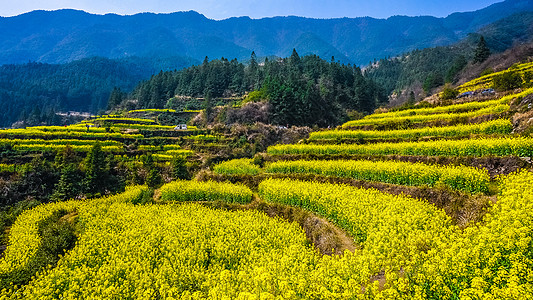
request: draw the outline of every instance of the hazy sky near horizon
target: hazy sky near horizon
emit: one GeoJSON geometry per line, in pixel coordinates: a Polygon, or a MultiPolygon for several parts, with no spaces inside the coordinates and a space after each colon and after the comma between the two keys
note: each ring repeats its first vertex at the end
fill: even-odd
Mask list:
{"type": "Polygon", "coordinates": [[[255,18],[292,15],[317,18],[359,17],[366,16],[378,18],[385,18],[395,15],[403,15],[412,16],[427,15],[443,17],[455,12],[473,11],[503,0],[448,0],[444,1],[420,0],[334,0],[327,1],[321,0],[152,0],[51,0],[44,1],[26,0],[0,0],[0,16],[12,16],[39,9],[46,10],[53,10],[65,8],[77,9],[99,14],[111,13],[124,14],[133,14],[143,12],[168,13],[170,12],[194,10],[212,19],[223,19],[236,16],[248,16],[255,18]]]}

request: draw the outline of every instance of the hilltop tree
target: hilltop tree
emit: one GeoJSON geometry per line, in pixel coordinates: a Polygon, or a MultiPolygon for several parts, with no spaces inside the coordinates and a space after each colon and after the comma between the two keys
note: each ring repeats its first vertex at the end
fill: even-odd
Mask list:
{"type": "Polygon", "coordinates": [[[85,161],[85,177],[83,182],[86,193],[102,193],[105,191],[107,174],[106,165],[106,157],[99,142],[97,142],[91,149],[88,154],[85,161]]]}
{"type": "Polygon", "coordinates": [[[490,55],[491,54],[490,50],[486,44],[485,40],[483,36],[481,36],[475,51],[473,62],[476,63],[481,63],[485,61],[490,55]]]}
{"type": "Polygon", "coordinates": [[[110,109],[111,109],[115,107],[121,103],[125,98],[126,97],[126,93],[122,92],[120,88],[116,87],[115,86],[111,93],[108,102],[108,104],[107,108],[110,109]]]}
{"type": "Polygon", "coordinates": [[[142,159],[141,160],[145,169],[147,173],[145,184],[151,188],[156,188],[160,186],[162,184],[163,180],[161,174],[160,176],[160,172],[155,165],[152,154],[150,153],[140,158],[142,159]]]}
{"type": "Polygon", "coordinates": [[[189,179],[189,174],[186,163],[187,163],[186,159],[182,156],[178,155],[173,157],[171,161],[172,171],[172,177],[175,179],[189,179]]]}

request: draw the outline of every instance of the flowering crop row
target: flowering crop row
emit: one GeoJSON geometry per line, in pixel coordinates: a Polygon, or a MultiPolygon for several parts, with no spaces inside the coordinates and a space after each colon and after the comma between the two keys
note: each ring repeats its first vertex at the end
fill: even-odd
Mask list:
{"type": "Polygon", "coordinates": [[[417,123],[423,123],[441,120],[448,121],[460,118],[471,118],[480,116],[504,113],[509,110],[510,106],[506,104],[493,105],[495,106],[485,107],[474,111],[459,113],[444,113],[424,115],[412,115],[396,117],[370,118],[365,118],[357,120],[349,121],[343,124],[342,127],[345,128],[357,126],[376,125],[382,125],[390,123],[408,122],[417,123]]]}
{"type": "MultiPolygon", "coordinates": [[[[51,144],[45,143],[47,144],[27,144],[15,145],[12,149],[19,151],[60,151],[67,147],[67,145],[55,144],[51,144]]],[[[102,151],[107,152],[112,152],[114,153],[123,152],[124,150],[122,146],[102,146],[102,151]]],[[[92,149],[93,145],[71,145],[71,148],[75,151],[84,152],[88,152],[92,149]]]]}
{"type": "Polygon", "coordinates": [[[4,164],[0,163],[0,172],[7,172],[12,173],[16,171],[17,167],[17,165],[11,164],[4,164]]]}
{"type": "Polygon", "coordinates": [[[497,202],[490,210],[481,224],[467,228],[462,234],[454,236],[451,241],[429,252],[430,257],[420,269],[418,275],[412,277],[411,290],[416,286],[423,287],[425,298],[438,299],[529,299],[533,298],[533,245],[532,241],[533,223],[533,173],[524,170],[501,179],[500,195],[497,202]]]}
{"type": "Polygon", "coordinates": [[[191,150],[187,150],[184,149],[180,150],[170,150],[163,152],[153,154],[153,157],[159,161],[168,161],[172,160],[175,156],[188,156],[193,154],[194,152],[191,150]]]}
{"type": "Polygon", "coordinates": [[[57,267],[40,274],[20,292],[21,298],[32,299],[251,299],[258,294],[263,299],[285,298],[289,299],[300,298],[302,291],[308,290],[308,282],[299,274],[304,274],[318,261],[318,255],[309,247],[302,229],[298,225],[271,218],[262,213],[251,211],[232,212],[209,209],[196,204],[135,206],[127,203],[116,203],[106,207],[98,206],[80,211],[80,217],[84,230],[75,248],[62,258],[57,267]]]}
{"type": "Polygon", "coordinates": [[[181,146],[177,144],[171,144],[167,145],[162,145],[158,146],[150,145],[140,145],[138,146],[138,150],[150,151],[154,151],[173,150],[180,150],[181,148],[181,146]]]}
{"type": "Polygon", "coordinates": [[[142,188],[135,193],[96,200],[47,204],[26,212],[17,220],[10,235],[30,236],[17,244],[10,244],[0,263],[2,270],[23,266],[26,249],[34,249],[39,242],[32,225],[59,205],[73,205],[77,211],[80,234],[76,246],[59,260],[57,267],[40,273],[27,285],[19,289],[6,289],[1,292],[4,298],[47,299],[159,299],[372,299],[528,299],[532,297],[533,265],[531,235],[533,228],[533,174],[525,170],[502,179],[501,195],[482,223],[462,231],[453,225],[443,211],[416,199],[346,186],[289,180],[269,179],[260,184],[259,193],[267,201],[302,207],[328,218],[350,233],[360,245],[353,253],[348,251],[339,256],[321,256],[309,247],[302,229],[297,226],[253,211],[231,212],[211,209],[195,204],[153,205],[133,205],[131,200],[142,193],[142,188]],[[381,288],[375,275],[384,278],[381,288]]]}
{"type": "Polygon", "coordinates": [[[71,130],[66,128],[63,131],[59,130],[46,130],[30,127],[25,129],[14,129],[0,130],[0,137],[20,136],[37,137],[60,138],[108,138],[135,139],[144,137],[140,134],[127,134],[115,132],[101,132],[101,130],[97,130],[91,129],[83,131],[81,130],[71,130]]]}
{"type": "Polygon", "coordinates": [[[149,124],[153,124],[157,123],[155,121],[151,119],[135,118],[129,118],[118,116],[102,116],[104,117],[99,117],[93,120],[89,120],[92,122],[93,121],[107,122],[120,123],[130,123],[149,124]]]}
{"type": "Polygon", "coordinates": [[[103,146],[122,146],[123,144],[117,141],[109,140],[104,141],[88,140],[64,139],[53,139],[49,140],[39,139],[0,139],[0,144],[23,145],[41,144],[58,145],[65,145],[80,146],[93,145],[99,143],[103,146]]]}
{"type": "MultiPolygon", "coordinates": [[[[458,87],[459,92],[474,91],[483,88],[488,88],[492,82],[494,77],[510,71],[510,68],[502,71],[489,74],[475,79],[465,83],[458,87]]],[[[512,69],[522,75],[524,72],[533,72],[533,62],[521,64],[512,69]]]]}
{"type": "Polygon", "coordinates": [[[241,203],[249,203],[252,199],[252,193],[250,189],[244,186],[227,183],[212,182],[186,181],[179,180],[164,185],[160,190],[161,192],[161,200],[166,201],[176,201],[180,202],[185,201],[207,201],[220,200],[232,203],[236,202],[241,203]]]}
{"type": "Polygon", "coordinates": [[[296,173],[310,173],[328,176],[345,177],[363,180],[383,182],[394,184],[417,186],[422,185],[435,186],[444,185],[456,190],[460,190],[472,193],[483,193],[488,191],[488,186],[490,182],[490,177],[487,171],[473,167],[461,166],[449,166],[429,165],[421,163],[416,163],[392,161],[356,161],[352,160],[330,161],[300,161],[282,161],[274,162],[266,166],[265,171],[269,173],[283,173],[287,174],[296,173]]]}
{"type": "Polygon", "coordinates": [[[494,155],[495,156],[510,156],[533,157],[533,138],[515,137],[517,138],[494,138],[462,140],[447,140],[416,142],[386,143],[381,143],[362,145],[345,144],[337,145],[308,145],[304,144],[282,145],[276,145],[268,148],[267,152],[272,155],[299,154],[328,155],[334,155],[338,154],[345,155],[408,155],[431,156],[477,156],[477,157],[494,155]]]}
{"type": "MultiPolygon", "coordinates": [[[[114,126],[112,127],[123,128],[131,129],[146,130],[174,130],[175,126],[161,125],[141,124],[130,124],[116,123],[112,125],[114,126]]],[[[197,126],[189,126],[188,125],[187,130],[197,130],[197,126]]]]}
{"type": "Polygon", "coordinates": [[[213,169],[214,173],[218,174],[231,175],[243,175],[241,174],[250,175],[256,175],[261,172],[261,168],[258,166],[251,163],[252,159],[236,159],[228,161],[222,162],[214,166],[213,169]]]}
{"type": "Polygon", "coordinates": [[[172,109],[140,109],[136,110],[131,110],[127,112],[127,114],[131,113],[135,113],[152,112],[176,112],[176,110],[172,109]]]}
{"type": "MultiPolygon", "coordinates": [[[[87,132],[87,127],[85,126],[90,124],[73,124],[75,125],[61,126],[37,126],[27,127],[24,129],[29,130],[35,130],[47,132],[47,131],[54,132],[66,132],[70,131],[75,132],[87,132]]],[[[106,133],[106,128],[102,127],[95,127],[91,123],[90,128],[89,127],[90,132],[106,133]]]]}
{"type": "Polygon", "coordinates": [[[504,119],[495,120],[477,124],[469,124],[439,127],[428,127],[400,130],[376,131],[352,130],[337,130],[317,131],[310,134],[309,140],[313,141],[317,140],[356,139],[409,139],[423,137],[453,137],[464,136],[472,134],[507,134],[512,131],[513,126],[510,120],[504,119]]]}
{"type": "Polygon", "coordinates": [[[393,111],[381,113],[377,113],[366,116],[364,119],[399,118],[397,117],[416,116],[449,113],[462,113],[497,106],[497,105],[508,104],[511,99],[512,98],[506,97],[500,99],[484,101],[478,101],[442,106],[429,107],[421,108],[416,108],[398,111],[393,111]]]}

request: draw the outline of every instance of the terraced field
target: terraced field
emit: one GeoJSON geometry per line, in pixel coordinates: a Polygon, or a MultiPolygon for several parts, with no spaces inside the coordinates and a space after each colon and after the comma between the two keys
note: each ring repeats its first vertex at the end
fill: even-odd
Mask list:
{"type": "MultiPolygon", "coordinates": [[[[107,197],[44,204],[21,214],[10,229],[10,242],[0,262],[1,297],[8,299],[406,299],[528,299],[533,297],[533,175],[530,162],[533,155],[533,138],[515,133],[510,114],[517,98],[529,96],[533,90],[524,90],[500,99],[376,114],[349,122],[334,130],[316,131],[300,143],[275,145],[255,157],[224,161],[200,172],[195,180],[175,180],[152,192],[145,186],[129,187],[125,193],[107,197]],[[53,240],[43,229],[51,220],[65,228],[66,252],[54,261],[42,265],[42,257],[53,240]],[[378,130],[382,124],[406,119],[418,126],[399,130],[378,130]],[[337,249],[324,250],[319,244],[328,239],[338,239],[337,249]],[[522,170],[505,167],[508,161],[524,161],[522,170]],[[463,121],[459,124],[425,122],[442,119],[463,121]],[[482,114],[490,114],[494,119],[476,122],[482,114]],[[332,230],[319,230],[317,223],[326,224],[332,230]],[[471,165],[469,161],[486,162],[471,165]]],[[[109,127],[86,127],[89,123],[61,128],[38,128],[0,133],[2,144],[24,153],[67,145],[78,151],[98,142],[125,160],[136,161],[135,154],[150,152],[162,160],[184,155],[194,155],[189,146],[224,141],[223,137],[195,130],[174,137],[162,134],[157,139],[147,133],[174,130],[151,122],[130,119],[126,124],[123,116],[108,116],[99,119],[109,127]],[[79,134],[70,140],[66,133],[79,134]],[[46,132],[37,140],[38,132],[46,132]]],[[[0,172],[14,172],[13,164],[2,164],[0,172]]]]}

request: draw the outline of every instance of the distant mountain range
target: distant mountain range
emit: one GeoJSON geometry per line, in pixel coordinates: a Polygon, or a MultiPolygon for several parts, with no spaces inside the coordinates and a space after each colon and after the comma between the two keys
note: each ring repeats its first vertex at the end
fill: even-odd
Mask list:
{"type": "Polygon", "coordinates": [[[0,18],[0,64],[16,64],[31,61],[49,63],[65,63],[89,57],[98,56],[115,59],[132,56],[143,57],[188,57],[200,61],[206,56],[213,59],[223,57],[243,60],[249,58],[252,50],[259,56],[274,56],[287,57],[295,47],[300,55],[315,54],[328,59],[333,55],[337,61],[354,63],[359,65],[366,64],[371,60],[397,55],[411,50],[451,44],[497,21],[514,14],[533,11],[533,0],[507,0],[477,11],[464,13],[455,13],[445,18],[393,16],[387,19],[361,18],[316,19],[298,17],[281,17],[254,19],[246,17],[234,18],[218,21],[209,19],[194,11],[165,14],[144,13],[128,16],[122,16],[113,14],[97,15],[75,10],[35,11],[17,16],[0,18]]]}

